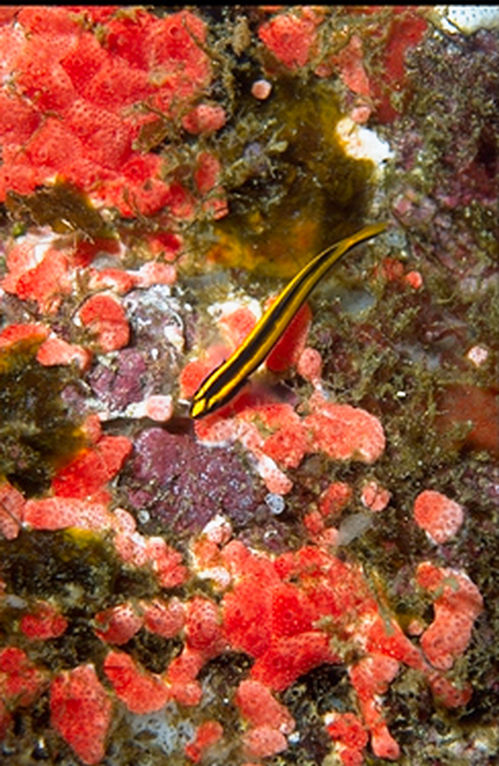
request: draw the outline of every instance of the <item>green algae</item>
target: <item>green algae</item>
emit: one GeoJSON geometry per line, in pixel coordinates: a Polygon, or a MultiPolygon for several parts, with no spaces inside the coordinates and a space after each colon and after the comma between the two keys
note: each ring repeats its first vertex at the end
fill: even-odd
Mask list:
{"type": "Polygon", "coordinates": [[[89,200],[86,194],[73,185],[63,180],[58,180],[51,186],[40,187],[32,195],[22,195],[11,191],[7,192],[5,205],[11,219],[24,227],[35,224],[40,226],[49,225],[57,234],[65,234],[75,232],[83,233],[89,239],[112,236],[112,230],[89,200]]]}
{"type": "Polygon", "coordinates": [[[220,137],[217,152],[223,163],[222,183],[228,193],[231,215],[214,225],[209,257],[219,262],[273,276],[290,276],[319,250],[357,229],[365,215],[375,186],[373,161],[356,159],[347,154],[335,132],[336,125],[343,116],[337,91],[330,84],[316,80],[299,82],[289,76],[280,78],[274,85],[272,94],[266,102],[256,103],[247,96],[239,101],[234,119],[238,127],[220,137]]]}
{"type": "Polygon", "coordinates": [[[114,548],[100,534],[72,535],[71,530],[50,532],[33,530],[23,532],[13,541],[0,540],[0,574],[5,583],[7,593],[13,594],[26,605],[4,605],[0,613],[0,635],[12,640],[14,623],[39,600],[49,600],[56,603],[61,612],[68,620],[68,628],[61,637],[33,643],[27,640],[18,629],[16,640],[21,647],[29,650],[30,658],[51,669],[70,667],[89,661],[102,661],[107,650],[106,645],[94,633],[92,620],[97,612],[115,604],[134,598],[150,598],[158,591],[154,576],[149,570],[129,568],[117,558],[114,548]]]}
{"type": "Polygon", "coordinates": [[[331,739],[324,727],[323,715],[332,711],[344,713],[351,710],[351,688],[345,666],[339,665],[322,665],[299,678],[289,687],[278,695],[279,701],[286,706],[296,722],[296,734],[286,752],[269,759],[272,766],[285,766],[290,763],[298,766],[312,766],[323,763],[331,749],[331,739]]]}
{"type": "Polygon", "coordinates": [[[156,674],[164,672],[172,660],[179,656],[183,648],[183,642],[180,637],[166,638],[150,632],[143,628],[122,648],[126,651],[147,670],[156,674]]]}
{"type": "Polygon", "coordinates": [[[0,429],[0,474],[28,497],[39,494],[48,489],[53,473],[62,463],[66,462],[87,442],[79,423],[71,418],[61,396],[62,389],[75,377],[71,367],[46,367],[37,362],[35,357],[39,342],[23,341],[14,345],[11,349],[0,351],[0,410],[3,414],[0,429]]]}
{"type": "Polygon", "coordinates": [[[139,598],[150,596],[153,591],[152,584],[155,580],[147,570],[130,568],[118,559],[114,550],[100,534],[74,535],[71,530],[51,532],[33,530],[23,531],[15,541],[1,541],[2,551],[2,573],[9,590],[24,599],[45,599],[54,596],[63,610],[77,607],[87,619],[109,604],[109,593],[114,592],[113,602],[118,604],[125,596],[139,598]]]}

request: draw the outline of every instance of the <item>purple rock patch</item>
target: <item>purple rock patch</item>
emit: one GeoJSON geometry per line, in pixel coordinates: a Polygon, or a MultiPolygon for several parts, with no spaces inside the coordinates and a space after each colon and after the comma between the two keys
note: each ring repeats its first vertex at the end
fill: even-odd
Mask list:
{"type": "Polygon", "coordinates": [[[128,489],[129,500],[135,508],[147,508],[151,514],[176,531],[199,532],[209,520],[219,513],[225,515],[238,525],[244,524],[252,518],[255,509],[262,500],[265,493],[258,480],[253,477],[237,454],[224,448],[208,448],[197,443],[189,436],[182,434],[172,434],[160,428],[151,428],[142,432],[135,443],[135,450],[131,468],[133,476],[128,489]]]}
{"type": "Polygon", "coordinates": [[[146,364],[141,354],[133,349],[125,349],[118,354],[112,369],[102,364],[98,364],[89,375],[89,382],[95,395],[106,404],[114,409],[123,409],[130,403],[140,401],[143,397],[143,378],[146,372],[146,364]]]}

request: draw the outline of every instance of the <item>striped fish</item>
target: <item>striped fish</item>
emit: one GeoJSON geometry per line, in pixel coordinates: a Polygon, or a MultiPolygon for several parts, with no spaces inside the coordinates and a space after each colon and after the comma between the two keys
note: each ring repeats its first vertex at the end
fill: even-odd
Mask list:
{"type": "Polygon", "coordinates": [[[365,226],[359,231],[325,249],[304,266],[288,284],[241,344],[228,359],[223,362],[206,377],[193,396],[190,408],[191,418],[197,418],[207,415],[228,402],[242,386],[255,369],[261,364],[285,331],[291,320],[319,281],[339,258],[354,246],[383,232],[387,227],[387,223],[378,223],[365,226]]]}

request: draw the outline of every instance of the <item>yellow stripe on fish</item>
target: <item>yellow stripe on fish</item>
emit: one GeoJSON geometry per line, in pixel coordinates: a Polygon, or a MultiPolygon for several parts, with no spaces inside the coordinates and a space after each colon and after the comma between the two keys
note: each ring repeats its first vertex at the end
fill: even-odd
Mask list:
{"type": "Polygon", "coordinates": [[[337,260],[354,246],[383,232],[387,227],[388,223],[377,223],[366,226],[359,231],[327,248],[308,262],[288,284],[275,301],[265,312],[259,321],[241,344],[228,359],[223,362],[206,377],[193,396],[190,408],[191,417],[198,418],[212,412],[229,401],[245,382],[250,375],[263,361],[283,334],[294,316],[318,282],[337,260]]]}

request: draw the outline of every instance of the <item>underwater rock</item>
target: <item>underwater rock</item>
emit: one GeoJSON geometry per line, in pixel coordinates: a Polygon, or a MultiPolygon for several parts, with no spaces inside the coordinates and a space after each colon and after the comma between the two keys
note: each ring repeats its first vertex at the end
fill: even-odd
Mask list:
{"type": "Polygon", "coordinates": [[[128,491],[129,499],[136,508],[145,507],[165,525],[179,531],[198,531],[218,513],[222,513],[238,525],[246,523],[263,492],[255,487],[255,482],[242,461],[235,452],[229,453],[225,449],[204,447],[186,435],[172,434],[157,428],[144,430],[135,441],[135,451],[132,463],[132,477],[128,491]]]}

